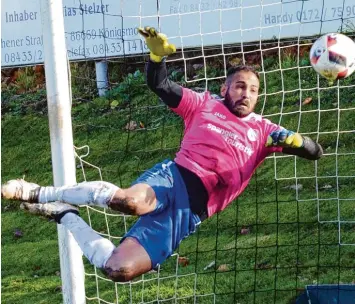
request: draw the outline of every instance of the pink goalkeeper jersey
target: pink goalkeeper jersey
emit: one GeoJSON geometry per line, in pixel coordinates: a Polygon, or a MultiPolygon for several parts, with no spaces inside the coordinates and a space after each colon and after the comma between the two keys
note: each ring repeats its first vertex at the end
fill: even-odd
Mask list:
{"type": "Polygon", "coordinates": [[[222,102],[212,97],[209,92],[197,93],[189,89],[183,88],[183,97],[178,107],[171,109],[183,118],[185,125],[184,137],[181,144],[181,148],[175,157],[175,162],[195,173],[202,181],[205,186],[209,196],[208,205],[208,217],[224,209],[245,189],[255,170],[270,153],[283,151],[281,147],[265,147],[268,135],[281,127],[254,113],[250,113],[247,117],[239,118],[230,112],[222,102]]]}

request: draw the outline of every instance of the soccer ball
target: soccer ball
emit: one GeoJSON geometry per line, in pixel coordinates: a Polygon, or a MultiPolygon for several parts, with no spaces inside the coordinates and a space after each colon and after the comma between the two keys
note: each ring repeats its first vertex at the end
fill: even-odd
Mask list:
{"type": "Polygon", "coordinates": [[[355,42],[345,35],[337,33],[328,33],[317,39],[312,46],[310,52],[310,60],[311,64],[315,70],[317,72],[324,77],[331,81],[345,78],[351,75],[355,69],[355,42]]]}

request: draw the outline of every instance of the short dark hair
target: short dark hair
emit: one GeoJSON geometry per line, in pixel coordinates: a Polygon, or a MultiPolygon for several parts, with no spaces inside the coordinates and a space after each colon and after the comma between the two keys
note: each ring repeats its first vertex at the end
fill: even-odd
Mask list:
{"type": "Polygon", "coordinates": [[[234,66],[228,69],[227,74],[226,82],[230,78],[235,74],[242,71],[245,72],[250,72],[254,73],[256,77],[260,80],[260,78],[259,74],[254,67],[246,65],[237,65],[239,66],[234,66]]]}

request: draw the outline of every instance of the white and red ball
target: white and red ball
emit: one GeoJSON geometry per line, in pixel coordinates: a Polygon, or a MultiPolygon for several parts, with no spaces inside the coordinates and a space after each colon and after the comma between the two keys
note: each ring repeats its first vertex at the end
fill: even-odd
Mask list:
{"type": "Polygon", "coordinates": [[[342,79],[351,75],[355,70],[355,42],[350,38],[345,35],[338,33],[328,33],[317,39],[312,46],[310,52],[310,60],[311,64],[317,73],[330,80],[342,79]]]}

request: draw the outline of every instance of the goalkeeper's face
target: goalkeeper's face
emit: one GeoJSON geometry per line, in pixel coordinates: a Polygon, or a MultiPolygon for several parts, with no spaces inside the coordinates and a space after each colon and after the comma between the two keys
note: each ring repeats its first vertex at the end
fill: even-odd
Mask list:
{"type": "Polygon", "coordinates": [[[257,103],[259,88],[259,79],[253,72],[249,71],[237,71],[233,76],[228,77],[225,83],[221,88],[221,94],[224,98],[224,102],[228,109],[234,114],[239,117],[244,117],[251,113],[254,109],[257,103]]]}

